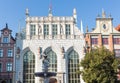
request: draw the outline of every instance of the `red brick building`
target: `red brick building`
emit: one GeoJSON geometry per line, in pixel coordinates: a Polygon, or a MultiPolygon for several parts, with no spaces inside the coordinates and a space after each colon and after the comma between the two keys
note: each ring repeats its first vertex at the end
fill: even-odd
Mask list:
{"type": "Polygon", "coordinates": [[[6,23],[6,27],[1,30],[0,45],[0,83],[13,83],[14,73],[15,73],[14,70],[14,55],[15,43],[15,39],[12,37],[11,32],[12,34],[12,30],[9,29],[6,23]]]}
{"type": "MultiPolygon", "coordinates": [[[[86,35],[85,35],[86,37],[85,38],[87,47],[90,49],[88,50],[93,49],[94,49],[95,46],[99,46],[98,47],[103,45],[104,46],[111,51],[114,51],[115,52],[115,56],[120,58],[120,34],[119,30],[120,30],[119,28],[115,29],[113,26],[113,18],[112,18],[110,14],[110,16],[106,16],[105,11],[103,11],[102,14],[102,16],[98,16],[96,19],[96,27],[90,32],[89,33],[87,29],[86,31],[86,35]]],[[[118,27],[120,27],[119,25],[118,27]]]]}

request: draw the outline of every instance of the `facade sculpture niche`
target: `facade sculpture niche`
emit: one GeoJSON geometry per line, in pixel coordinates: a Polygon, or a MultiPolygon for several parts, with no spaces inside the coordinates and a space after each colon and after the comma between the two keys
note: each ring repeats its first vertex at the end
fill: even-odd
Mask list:
{"type": "Polygon", "coordinates": [[[42,34],[42,30],[41,25],[38,25],[38,35],[41,35],[42,34]]]}
{"type": "Polygon", "coordinates": [[[62,57],[65,58],[65,51],[64,47],[61,47],[61,49],[62,57]]]}
{"type": "Polygon", "coordinates": [[[20,58],[20,49],[21,48],[17,47],[16,52],[16,57],[19,58],[20,58]]]}

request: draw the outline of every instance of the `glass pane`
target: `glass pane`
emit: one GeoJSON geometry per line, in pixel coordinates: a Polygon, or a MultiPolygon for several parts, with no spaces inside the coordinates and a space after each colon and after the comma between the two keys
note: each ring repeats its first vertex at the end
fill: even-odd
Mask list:
{"type": "Polygon", "coordinates": [[[25,53],[23,59],[24,57],[23,64],[24,62],[23,68],[24,66],[23,71],[23,83],[31,83],[35,82],[34,72],[35,70],[35,66],[34,68],[35,62],[35,58],[34,54],[30,51],[29,51],[25,53]]]}
{"type": "Polygon", "coordinates": [[[50,61],[50,64],[49,71],[53,72],[57,72],[57,57],[56,53],[51,50],[49,51],[48,51],[46,55],[47,55],[50,61]]]}
{"type": "Polygon", "coordinates": [[[77,52],[73,50],[70,52],[69,51],[68,58],[68,62],[69,60],[68,67],[68,73],[69,79],[69,83],[80,83],[79,77],[80,79],[80,77],[77,73],[77,72],[79,68],[78,64],[79,62],[79,56],[77,52]]]}

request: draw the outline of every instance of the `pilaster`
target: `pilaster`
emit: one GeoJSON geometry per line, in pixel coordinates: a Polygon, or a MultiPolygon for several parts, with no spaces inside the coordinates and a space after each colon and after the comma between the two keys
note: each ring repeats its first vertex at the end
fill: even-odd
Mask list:
{"type": "Polygon", "coordinates": [[[57,24],[58,27],[57,30],[58,28],[57,33],[58,33],[57,38],[60,39],[60,23],[57,24]]]}
{"type": "Polygon", "coordinates": [[[109,50],[112,51],[113,51],[113,38],[112,34],[110,34],[109,39],[109,50]]]}
{"type": "Polygon", "coordinates": [[[28,21],[26,24],[26,39],[30,39],[30,23],[28,21]]]}
{"type": "Polygon", "coordinates": [[[74,24],[72,23],[70,27],[71,27],[71,39],[74,39],[74,24]]]}
{"type": "Polygon", "coordinates": [[[102,37],[100,33],[98,36],[98,45],[101,46],[102,46],[102,37]]]}
{"type": "Polygon", "coordinates": [[[52,39],[52,25],[50,21],[49,26],[49,39],[52,39]]]}
{"type": "Polygon", "coordinates": [[[36,23],[36,39],[38,39],[38,23],[36,23]]]}

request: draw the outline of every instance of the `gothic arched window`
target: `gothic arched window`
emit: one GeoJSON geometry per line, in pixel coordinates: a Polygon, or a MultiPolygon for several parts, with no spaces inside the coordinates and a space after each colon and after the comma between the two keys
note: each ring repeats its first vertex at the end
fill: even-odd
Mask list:
{"type": "Polygon", "coordinates": [[[50,62],[50,64],[49,71],[53,72],[57,72],[57,57],[56,53],[52,50],[50,50],[45,54],[47,55],[50,62]]]}
{"type": "Polygon", "coordinates": [[[35,83],[35,75],[34,77],[35,69],[35,56],[31,51],[27,51],[24,55],[23,60],[23,83],[35,83]]]}
{"type": "Polygon", "coordinates": [[[80,75],[76,73],[78,72],[76,71],[79,71],[79,65],[78,67],[79,61],[79,56],[77,52],[73,50],[69,52],[68,57],[68,80],[69,82],[67,83],[80,83],[80,75]]]}

